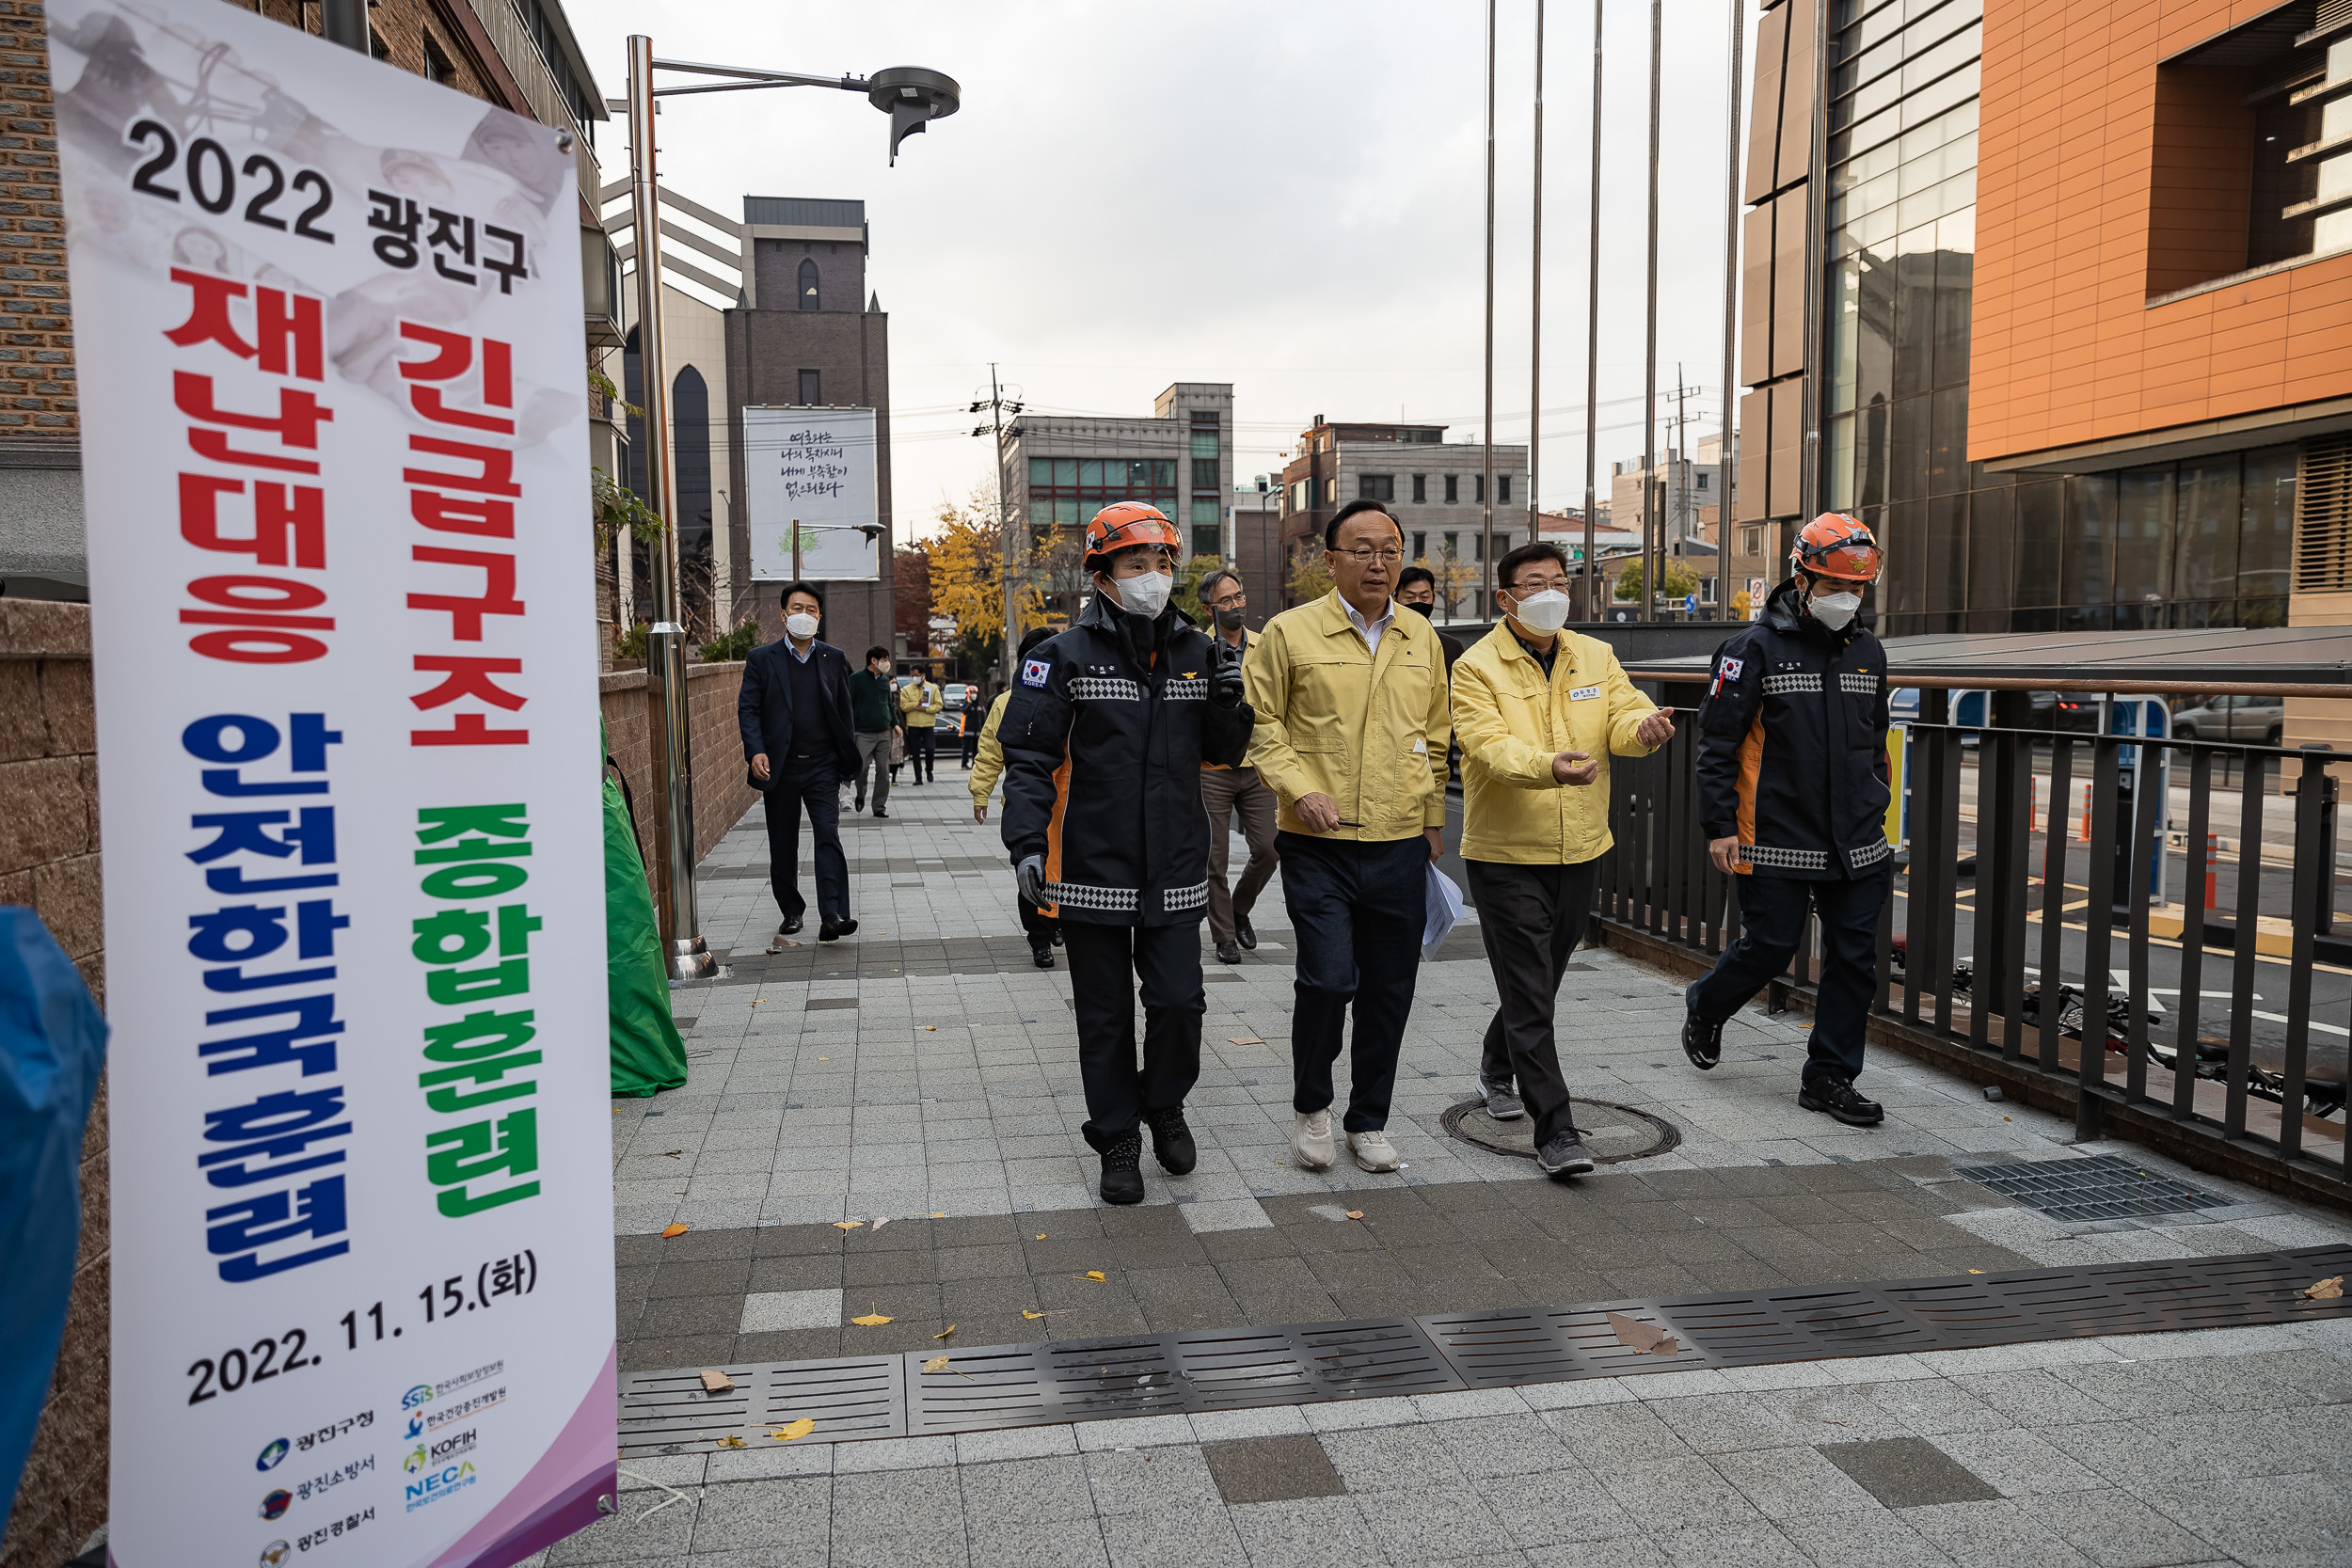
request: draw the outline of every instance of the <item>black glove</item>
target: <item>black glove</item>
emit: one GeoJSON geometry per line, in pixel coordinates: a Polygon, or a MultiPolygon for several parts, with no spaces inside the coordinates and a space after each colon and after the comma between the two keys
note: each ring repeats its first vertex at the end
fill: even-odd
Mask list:
{"type": "Polygon", "coordinates": [[[1216,707],[1229,711],[1240,706],[1244,696],[1244,684],[1240,660],[1222,638],[1215,638],[1216,659],[1211,677],[1209,700],[1216,707]]]}
{"type": "Polygon", "coordinates": [[[1033,853],[1021,859],[1015,867],[1017,887],[1020,897],[1032,905],[1041,906],[1048,901],[1045,895],[1045,879],[1041,855],[1033,853]]]}

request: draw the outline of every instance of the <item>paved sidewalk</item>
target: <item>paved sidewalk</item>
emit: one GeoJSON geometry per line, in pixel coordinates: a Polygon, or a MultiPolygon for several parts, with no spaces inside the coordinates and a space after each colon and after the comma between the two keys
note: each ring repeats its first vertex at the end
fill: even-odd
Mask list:
{"type": "MultiPolygon", "coordinates": [[[[1701,1076],[1680,1057],[1678,985],[1601,948],[1581,952],[1560,1005],[1561,1046],[1578,1093],[1662,1116],[1682,1132],[1678,1148],[1566,1185],[1444,1134],[1438,1117],[1468,1097],[1494,992],[1471,923],[1422,971],[1390,1130],[1407,1168],[1385,1177],[1289,1164],[1289,938],[1278,878],[1258,907],[1261,948],[1233,968],[1210,961],[1203,1074],[1190,1105],[1200,1166],[1171,1180],[1146,1158],[1147,1204],[1115,1212],[1095,1201],[1064,974],[1031,968],[994,823],[975,826],[960,771],[892,793],[892,819],[845,818],[857,936],[766,955],[777,920],[756,815],[712,852],[700,885],[706,934],[732,974],[674,990],[693,1075],[683,1090],[613,1107],[621,1365],[629,1371],[913,1349],[954,1323],[959,1346],[2249,1252],[2352,1239],[2345,1219],[2151,1160],[2126,1145],[2072,1146],[2070,1125],[1883,1053],[1863,1082],[1889,1109],[1884,1128],[1851,1130],[1794,1104],[1803,1029],[1753,1009],[1727,1027],[1724,1065],[1701,1076]],[[2223,1206],[2147,1220],[2065,1225],[1964,1179],[1957,1165],[2113,1152],[2215,1193],[2223,1206]]],[[[860,1563],[1619,1561],[2133,1563],[2352,1561],[2344,1474],[2352,1334],[2312,1324],[1661,1375],[1425,1398],[633,1461],[621,1517],[554,1548],[547,1562],[860,1563]]]]}

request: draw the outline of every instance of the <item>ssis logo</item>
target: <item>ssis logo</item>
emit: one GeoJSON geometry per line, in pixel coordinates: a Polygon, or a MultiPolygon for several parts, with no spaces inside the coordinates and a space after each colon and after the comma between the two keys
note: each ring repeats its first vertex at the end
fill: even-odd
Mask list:
{"type": "Polygon", "coordinates": [[[413,1386],[404,1394],[401,1403],[403,1410],[413,1410],[430,1402],[434,1397],[435,1390],[433,1385],[419,1385],[413,1386]]]}
{"type": "Polygon", "coordinates": [[[469,1460],[437,1470],[430,1470],[406,1483],[405,1490],[405,1512],[413,1512],[474,1484],[478,1478],[474,1465],[469,1460]]]}

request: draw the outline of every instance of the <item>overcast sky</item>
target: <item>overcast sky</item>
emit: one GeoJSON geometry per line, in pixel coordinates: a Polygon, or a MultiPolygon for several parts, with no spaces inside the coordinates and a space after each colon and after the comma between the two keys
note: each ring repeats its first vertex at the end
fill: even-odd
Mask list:
{"type": "MultiPolygon", "coordinates": [[[[625,90],[625,35],[647,30],[661,56],[832,74],[912,63],[946,71],[962,85],[962,110],[906,142],[895,169],[885,164],[886,118],[847,93],[800,88],[667,100],[660,120],[663,182],[732,216],[744,194],[864,199],[872,236],[868,280],[890,317],[896,507],[901,538],[927,531],[939,503],[989,482],[989,442],[968,436],[993,359],[1035,411],[1142,416],[1170,381],[1232,381],[1236,400],[1238,480],[1276,467],[1311,419],[1443,421],[1455,441],[1482,431],[1484,6],[1472,0],[890,0],[853,6],[568,0],[567,10],[606,97],[625,90]]],[[[1677,0],[1666,7],[1661,266],[1661,420],[1681,359],[1693,431],[1712,431],[1719,416],[1727,4],[1677,0]]],[[[1547,12],[1543,503],[1582,500],[1592,0],[1551,0],[1547,12]]],[[[1599,464],[1640,453],[1648,10],[1619,0],[1608,8],[1599,464]]],[[[1500,8],[1496,436],[1524,441],[1529,404],[1534,0],[1504,0],[1500,8]]],[[[597,127],[607,180],[626,171],[625,119],[597,127]]]]}

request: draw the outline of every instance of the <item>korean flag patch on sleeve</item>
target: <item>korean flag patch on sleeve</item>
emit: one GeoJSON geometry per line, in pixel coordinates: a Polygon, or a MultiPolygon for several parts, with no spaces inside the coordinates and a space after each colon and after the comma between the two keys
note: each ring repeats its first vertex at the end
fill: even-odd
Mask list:
{"type": "Polygon", "coordinates": [[[1025,660],[1021,675],[1021,682],[1025,687],[1042,689],[1047,686],[1052,668],[1052,660],[1041,657],[1031,657],[1025,660]]]}
{"type": "Polygon", "coordinates": [[[1719,695],[1725,685],[1737,683],[1742,672],[1743,660],[1733,657],[1720,658],[1716,676],[1710,688],[1710,695],[1719,695]]]}

